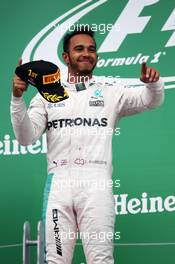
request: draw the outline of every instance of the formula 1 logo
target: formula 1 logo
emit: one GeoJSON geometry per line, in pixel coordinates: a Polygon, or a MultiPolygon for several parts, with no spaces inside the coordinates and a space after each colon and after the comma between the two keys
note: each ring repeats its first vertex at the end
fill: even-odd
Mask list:
{"type": "Polygon", "coordinates": [[[169,2],[158,0],[144,0],[140,1],[136,0],[120,1],[112,0],[99,0],[97,1],[87,0],[69,10],[57,18],[44,28],[29,42],[22,55],[23,62],[42,59],[47,60],[59,65],[62,77],[67,74],[67,69],[63,62],[61,57],[62,49],[62,39],[67,30],[74,27],[75,24],[82,24],[82,19],[86,18],[93,13],[95,18],[94,22],[90,17],[88,22],[96,32],[97,45],[100,42],[98,50],[99,58],[95,72],[99,76],[107,76],[120,77],[125,84],[138,85],[142,84],[138,79],[141,62],[146,61],[150,65],[159,69],[165,75],[164,80],[167,88],[175,88],[175,82],[174,69],[166,67],[173,58],[175,50],[175,10],[173,1],[169,2]],[[107,17],[105,23],[100,23],[100,14],[104,11],[107,17]]]}

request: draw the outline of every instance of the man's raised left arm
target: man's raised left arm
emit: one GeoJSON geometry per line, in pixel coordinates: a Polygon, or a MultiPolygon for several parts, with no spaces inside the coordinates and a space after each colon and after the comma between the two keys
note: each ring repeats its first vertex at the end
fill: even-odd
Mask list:
{"type": "Polygon", "coordinates": [[[146,111],[147,110],[156,108],[162,104],[164,100],[164,84],[162,80],[161,78],[160,80],[160,73],[155,69],[147,66],[146,63],[143,63],[141,69],[141,75],[140,80],[145,83],[145,87],[125,88],[124,87],[123,92],[121,100],[120,116],[125,116],[134,114],[146,111]]]}

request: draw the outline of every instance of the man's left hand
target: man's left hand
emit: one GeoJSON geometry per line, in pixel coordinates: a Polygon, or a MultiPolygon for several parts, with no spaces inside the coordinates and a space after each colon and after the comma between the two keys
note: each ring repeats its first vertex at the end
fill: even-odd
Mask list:
{"type": "Polygon", "coordinates": [[[144,63],[142,63],[141,71],[141,75],[140,80],[145,83],[149,83],[156,82],[159,80],[160,74],[156,69],[149,67],[148,68],[145,61],[144,63]]]}

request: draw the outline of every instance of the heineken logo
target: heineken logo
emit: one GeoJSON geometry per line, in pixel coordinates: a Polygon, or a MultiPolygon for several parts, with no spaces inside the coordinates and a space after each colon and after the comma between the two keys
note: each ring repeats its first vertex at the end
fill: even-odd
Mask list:
{"type": "Polygon", "coordinates": [[[140,1],[134,0],[125,1],[105,0],[92,1],[88,0],[74,7],[58,17],[53,21],[42,29],[28,44],[24,50],[22,57],[24,62],[41,59],[50,61],[58,65],[61,70],[61,76],[66,75],[67,69],[63,62],[61,57],[62,49],[62,39],[67,30],[73,30],[75,24],[82,25],[85,18],[96,32],[96,36],[98,47],[99,58],[96,69],[94,73],[98,76],[110,76],[122,78],[122,82],[132,85],[141,85],[139,78],[140,65],[144,60],[152,67],[158,68],[164,78],[166,88],[175,88],[175,77],[174,70],[164,65],[169,65],[169,61],[171,61],[175,51],[175,11],[173,1],[167,5],[166,1],[154,0],[144,0],[140,1]],[[101,23],[100,14],[105,12],[106,16],[106,23],[101,23]],[[95,16],[95,21],[91,19],[95,16]],[[162,10],[167,11],[162,13],[162,10]]]}
{"type": "Polygon", "coordinates": [[[164,198],[160,196],[153,197],[149,197],[147,193],[145,192],[143,193],[142,193],[141,197],[138,197],[130,198],[128,194],[124,194],[114,195],[115,199],[115,210],[117,215],[136,214],[140,213],[141,214],[159,213],[168,212],[174,212],[175,210],[175,197],[174,195],[170,195],[164,198]]]}

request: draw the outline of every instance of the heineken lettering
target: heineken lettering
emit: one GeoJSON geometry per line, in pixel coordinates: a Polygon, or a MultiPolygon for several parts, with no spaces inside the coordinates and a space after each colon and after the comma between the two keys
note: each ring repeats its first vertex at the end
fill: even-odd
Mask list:
{"type": "Polygon", "coordinates": [[[130,195],[126,194],[114,195],[115,199],[115,210],[117,215],[135,214],[142,213],[140,214],[147,213],[145,214],[152,213],[161,213],[166,211],[169,212],[174,212],[175,210],[175,196],[171,195],[164,198],[160,196],[152,197],[148,197],[148,195],[145,191],[144,194],[143,192],[140,199],[138,198],[131,198],[127,197],[130,195]]]}

